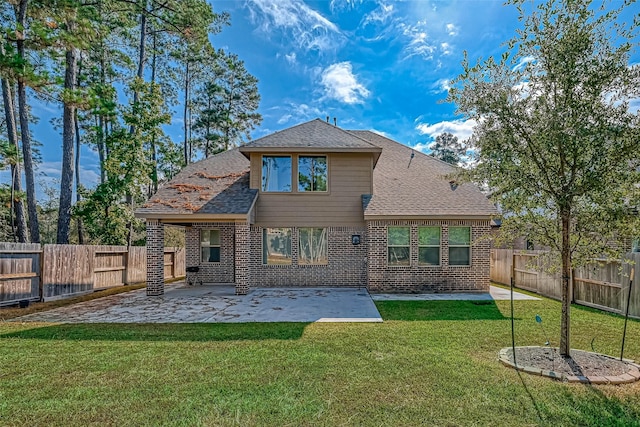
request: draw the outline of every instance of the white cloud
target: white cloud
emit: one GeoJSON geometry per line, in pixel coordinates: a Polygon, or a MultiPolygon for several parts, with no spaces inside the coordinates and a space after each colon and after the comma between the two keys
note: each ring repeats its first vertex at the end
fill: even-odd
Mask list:
{"type": "Polygon", "coordinates": [[[284,124],[288,122],[289,122],[292,117],[292,115],[290,114],[285,114],[279,119],[278,119],[277,123],[280,124],[284,124]]]}
{"type": "Polygon", "coordinates": [[[361,4],[363,0],[331,0],[330,5],[330,9],[332,12],[355,9],[356,5],[357,4],[361,4]]]}
{"type": "Polygon", "coordinates": [[[450,55],[452,52],[451,45],[445,42],[444,42],[440,44],[441,51],[443,55],[450,55]]]}
{"type": "Polygon", "coordinates": [[[433,59],[433,54],[437,46],[430,42],[428,34],[426,30],[426,21],[420,21],[415,25],[409,25],[402,23],[399,26],[404,37],[408,39],[408,42],[404,49],[405,53],[404,60],[418,55],[424,59],[433,59]]]}
{"type": "Polygon", "coordinates": [[[431,151],[430,147],[431,143],[416,143],[412,148],[417,151],[419,151],[425,153],[430,153],[431,151]]]}
{"type": "Polygon", "coordinates": [[[433,88],[436,93],[443,92],[448,92],[451,88],[451,80],[446,78],[442,78],[444,79],[440,79],[434,83],[431,87],[433,88]]]}
{"type": "MultiPolygon", "coordinates": [[[[61,175],[61,162],[42,162],[37,167],[37,173],[44,175],[46,181],[49,182],[52,180],[58,183],[61,175]]],[[[100,176],[97,170],[88,169],[80,165],[80,181],[82,185],[88,188],[93,188],[100,182],[100,176]]]]}
{"type": "Polygon", "coordinates": [[[477,123],[475,120],[471,119],[466,120],[458,119],[459,120],[445,121],[433,124],[421,123],[416,126],[416,128],[420,134],[427,135],[434,139],[442,133],[448,132],[457,137],[459,141],[464,141],[471,137],[473,130],[477,123]]]}
{"type": "Polygon", "coordinates": [[[518,71],[524,68],[528,64],[536,60],[533,56],[525,56],[527,57],[520,58],[519,63],[514,66],[513,71],[518,71]]]}
{"type": "Polygon", "coordinates": [[[295,65],[296,63],[296,54],[295,52],[291,52],[290,54],[285,55],[285,58],[290,65],[295,65]]]}
{"type": "Polygon", "coordinates": [[[287,102],[286,105],[271,108],[272,111],[282,112],[280,117],[277,121],[277,124],[282,125],[292,122],[298,123],[316,118],[320,118],[324,120],[327,114],[326,114],[318,108],[307,105],[309,104],[301,103],[287,102]]]}
{"type": "Polygon", "coordinates": [[[391,139],[390,135],[386,132],[378,130],[374,128],[371,128],[370,131],[391,139]]]}
{"type": "Polygon", "coordinates": [[[342,43],[344,38],[336,25],[300,0],[251,0],[246,3],[250,13],[250,18],[254,23],[258,23],[261,31],[271,38],[276,31],[283,31],[299,49],[323,51],[331,49],[342,43]]]}
{"type": "Polygon", "coordinates": [[[342,62],[331,65],[324,70],[321,75],[321,83],[324,87],[325,97],[330,99],[334,99],[349,104],[354,104],[363,103],[365,98],[370,95],[370,91],[357,81],[356,77],[352,71],[352,66],[350,62],[342,62]]]}
{"type": "Polygon", "coordinates": [[[629,103],[629,112],[633,113],[637,113],[636,114],[640,112],[640,98],[638,98],[631,100],[629,103]]]}
{"type": "Polygon", "coordinates": [[[380,3],[378,7],[369,13],[365,15],[362,21],[362,25],[365,26],[368,24],[373,23],[385,24],[392,16],[394,12],[394,6],[391,4],[380,3]]]}
{"type": "Polygon", "coordinates": [[[449,36],[455,36],[457,35],[459,31],[458,27],[451,23],[447,23],[449,24],[446,24],[446,30],[449,36]]]}

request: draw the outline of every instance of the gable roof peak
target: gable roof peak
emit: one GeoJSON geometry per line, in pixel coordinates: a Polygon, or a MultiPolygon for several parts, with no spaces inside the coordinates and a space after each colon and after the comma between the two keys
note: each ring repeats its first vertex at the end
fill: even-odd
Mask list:
{"type": "Polygon", "coordinates": [[[380,154],[381,148],[350,132],[318,118],[312,120],[281,130],[257,139],[239,148],[245,156],[252,152],[276,152],[280,151],[307,152],[319,151],[324,152],[368,152],[380,154]]]}

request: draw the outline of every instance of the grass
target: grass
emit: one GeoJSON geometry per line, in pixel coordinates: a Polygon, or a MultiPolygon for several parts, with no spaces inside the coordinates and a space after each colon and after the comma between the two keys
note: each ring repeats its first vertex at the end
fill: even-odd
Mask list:
{"type": "MultiPolygon", "coordinates": [[[[531,426],[640,426],[640,383],[624,386],[591,386],[567,384],[515,372],[497,363],[497,350],[510,345],[509,301],[488,302],[452,301],[377,302],[384,324],[330,324],[326,323],[117,325],[97,324],[65,325],[0,322],[0,425],[214,425],[333,426],[340,425],[531,426]]],[[[587,308],[572,307],[573,347],[595,351],[619,356],[623,318],[587,308]]],[[[560,304],[554,300],[515,301],[517,345],[542,345],[546,339],[534,316],[540,314],[553,345],[558,345],[560,304]]],[[[640,359],[640,321],[629,321],[625,357],[640,359]]]]}

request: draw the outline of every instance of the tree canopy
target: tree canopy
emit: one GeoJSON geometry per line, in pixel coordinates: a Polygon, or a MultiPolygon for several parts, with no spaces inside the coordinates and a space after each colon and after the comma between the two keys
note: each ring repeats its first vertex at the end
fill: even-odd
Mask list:
{"type": "MultiPolygon", "coordinates": [[[[38,214],[46,212],[37,204],[35,186],[38,157],[29,132],[35,118],[31,113],[35,100],[57,106],[61,114],[52,121],[61,131],[61,137],[49,136],[45,143],[62,147],[61,176],[57,206],[47,203],[47,224],[57,222],[55,237],[57,243],[74,242],[128,244],[144,242],[144,225],[132,215],[135,208],[192,159],[241,143],[261,120],[258,108],[257,80],[245,69],[242,61],[234,54],[215,49],[210,38],[230,23],[228,14],[215,12],[207,0],[66,0],[62,1],[18,0],[0,4],[0,76],[3,100],[1,109],[7,125],[0,126],[0,141],[8,141],[7,149],[21,148],[21,156],[3,156],[13,175],[25,174],[25,191],[20,187],[21,179],[15,179],[6,191],[12,203],[7,213],[11,225],[0,239],[39,242],[40,238],[38,214]],[[99,182],[97,188],[86,188],[81,179],[80,151],[83,145],[96,150],[99,158],[99,182]],[[163,127],[173,119],[169,113],[180,102],[184,108],[184,139],[178,143],[164,134],[163,127]],[[207,145],[193,144],[190,125],[205,116],[213,118],[206,126],[207,145]],[[203,103],[191,96],[210,86],[209,102],[203,103]],[[77,226],[77,238],[71,235],[74,221],[77,226]]],[[[51,243],[48,228],[44,242],[51,243]]]]}
{"type": "Polygon", "coordinates": [[[632,2],[612,3],[613,9],[599,8],[588,0],[549,0],[541,4],[514,0],[524,27],[506,45],[507,49],[500,59],[489,58],[472,63],[465,56],[463,73],[454,81],[448,100],[456,103],[459,113],[478,122],[471,141],[477,157],[477,166],[466,176],[490,189],[493,200],[503,209],[503,234],[524,235],[549,248],[560,262],[563,279],[560,352],[568,356],[570,347],[569,306],[571,267],[602,256],[613,256],[623,248],[620,239],[632,237],[638,230],[640,147],[640,125],[638,113],[632,109],[632,101],[640,98],[640,66],[629,62],[631,50],[637,48],[639,22],[622,22],[618,14],[632,2]]]}
{"type": "Polygon", "coordinates": [[[462,156],[466,155],[466,148],[463,144],[459,142],[457,137],[448,132],[444,132],[437,136],[434,143],[430,147],[432,151],[429,155],[451,164],[456,165],[462,160],[462,156]]]}

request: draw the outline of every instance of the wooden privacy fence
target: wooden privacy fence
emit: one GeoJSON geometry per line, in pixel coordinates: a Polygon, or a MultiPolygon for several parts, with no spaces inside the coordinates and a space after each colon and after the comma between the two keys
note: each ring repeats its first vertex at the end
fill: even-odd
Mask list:
{"type": "Polygon", "coordinates": [[[24,300],[37,300],[40,298],[41,284],[41,267],[42,251],[39,244],[4,243],[0,243],[0,304],[15,303],[24,300]]]}
{"type": "MultiPolygon", "coordinates": [[[[624,255],[624,260],[611,261],[597,260],[590,264],[575,269],[571,278],[572,290],[572,299],[574,303],[597,308],[617,313],[624,314],[627,305],[631,268],[636,265],[633,281],[631,297],[629,301],[629,315],[640,318],[640,253],[629,253],[624,255]]],[[[544,257],[540,256],[544,251],[530,251],[503,249],[491,249],[491,268],[490,276],[492,281],[508,285],[513,274],[514,286],[556,299],[561,299],[561,273],[549,274],[544,269],[544,257]]]]}
{"type": "MultiPolygon", "coordinates": [[[[39,244],[26,244],[0,243],[0,305],[11,304],[24,300],[54,300],[123,285],[146,281],[146,247],[67,245],[45,245],[42,249],[39,244]]],[[[165,248],[164,258],[165,280],[185,276],[185,248],[165,248]]]]}

